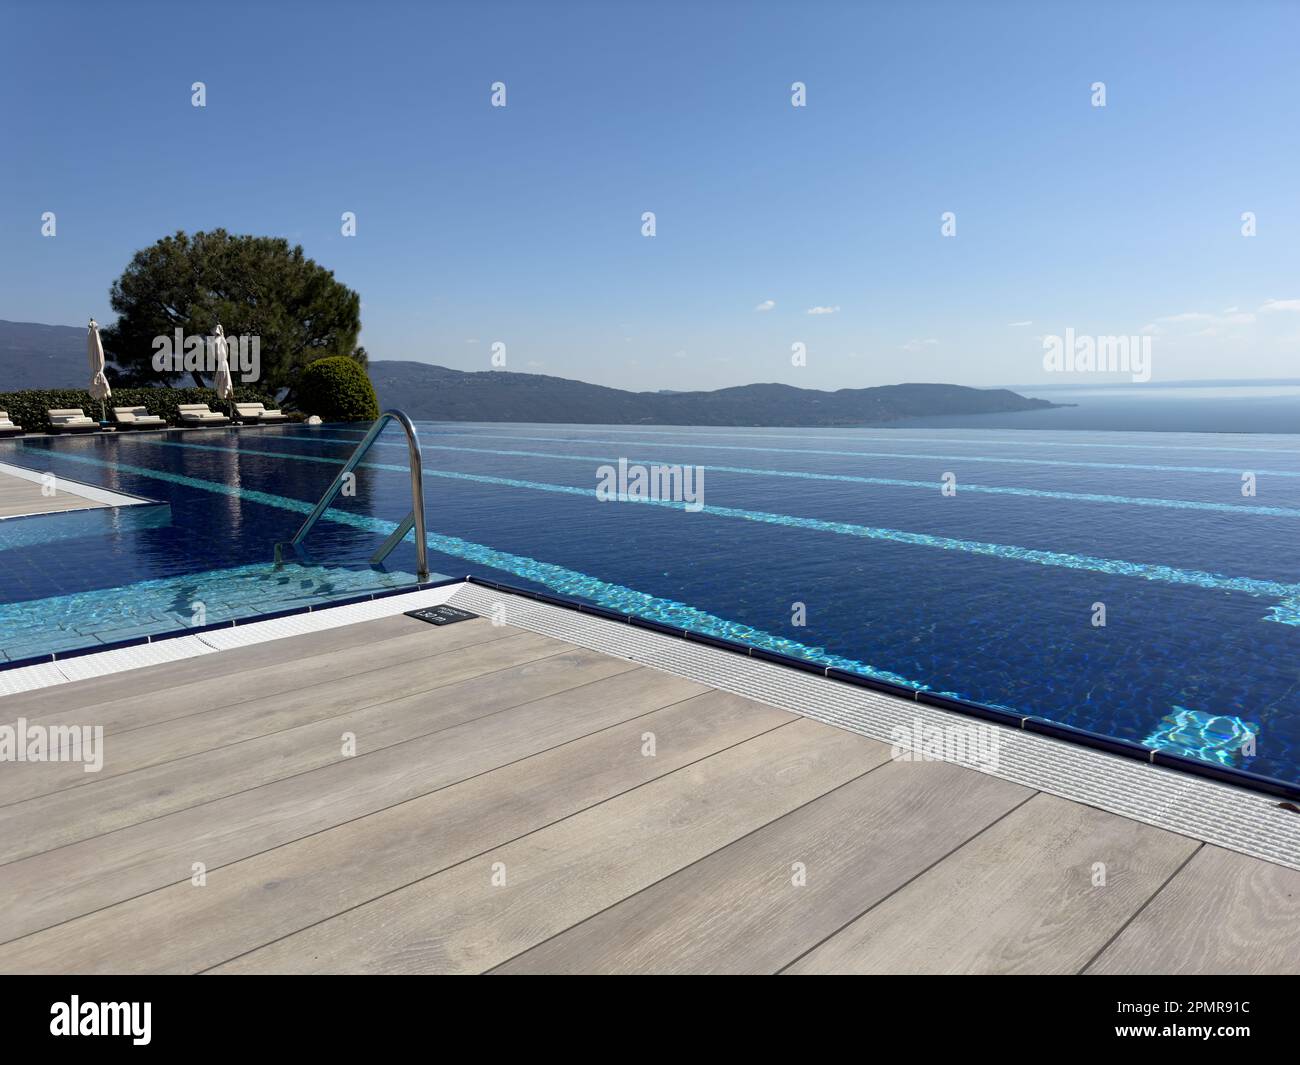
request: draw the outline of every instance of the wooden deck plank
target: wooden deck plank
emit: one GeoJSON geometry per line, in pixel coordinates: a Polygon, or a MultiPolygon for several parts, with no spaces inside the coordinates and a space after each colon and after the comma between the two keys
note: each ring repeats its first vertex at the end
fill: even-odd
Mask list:
{"type": "MultiPolygon", "coordinates": [[[[106,504],[82,496],[64,487],[61,479],[55,482],[56,492],[49,496],[43,494],[41,484],[0,470],[0,518],[23,515],[38,515],[77,510],[103,508],[106,504]]],[[[0,452],[0,461],[4,461],[5,455],[0,452]]]]}
{"type": "Polygon", "coordinates": [[[611,703],[607,693],[595,686],[565,691],[395,746],[345,759],[319,769],[5,865],[0,867],[0,897],[23,899],[22,907],[0,908],[0,943],[168,885],[189,881],[193,861],[217,868],[403,802],[587,734],[595,727],[616,722],[643,705],[635,699],[611,703]]]}
{"type": "Polygon", "coordinates": [[[790,721],[791,715],[716,691],[692,696],[699,686],[654,671],[640,670],[588,686],[582,700],[548,700],[554,712],[580,716],[593,733],[444,789],[214,871],[203,889],[182,883],[59,926],[0,949],[0,969],[21,971],[132,972],[193,972],[208,968],[400,887],[790,721]],[[643,734],[653,730],[658,740],[655,758],[642,755],[643,734]],[[151,930],[146,938],[132,932],[143,926],[151,930]]]}
{"type": "Polygon", "coordinates": [[[728,843],[881,764],[890,754],[885,745],[802,718],[436,875],[218,967],[217,972],[341,971],[350,972],[480,972],[495,966],[728,843]],[[493,877],[504,870],[505,884],[494,887],[493,877]]]}
{"type": "MultiPolygon", "coordinates": [[[[315,722],[333,719],[350,711],[383,705],[471,678],[565,652],[571,645],[517,630],[508,638],[424,654],[405,640],[391,641],[377,651],[369,649],[333,656],[340,661],[352,661],[331,679],[317,684],[313,673],[302,671],[296,688],[147,726],[140,719],[149,712],[148,700],[112,713],[133,713],[137,727],[123,731],[105,726],[103,770],[89,775],[81,764],[70,762],[15,763],[0,776],[0,803],[36,802],[40,796],[51,797],[72,788],[96,785],[99,796],[115,792],[109,781],[154,765],[159,766],[315,722]],[[386,658],[391,659],[376,670],[367,667],[386,658]]],[[[87,709],[81,723],[100,724],[98,713],[87,709]]],[[[0,861],[10,860],[0,843],[0,861]]],[[[9,813],[21,817],[19,809],[9,813]]]]}
{"type": "Polygon", "coordinates": [[[1091,974],[1127,973],[1185,975],[1295,974],[1300,971],[1300,872],[1212,846],[1204,846],[1086,971],[1091,974]]]}
{"type": "MultiPolygon", "coordinates": [[[[209,706],[224,705],[223,700],[238,701],[242,694],[261,694],[287,690],[302,683],[304,675],[320,676],[334,655],[343,656],[402,637],[418,642],[422,634],[432,648],[439,645],[458,646],[516,634],[521,630],[492,625],[484,618],[440,628],[401,615],[264,641],[264,642],[5,696],[0,701],[6,715],[51,723],[80,720],[81,711],[86,707],[107,708],[104,712],[146,701],[143,697],[153,693],[153,716],[143,720],[164,720],[174,710],[184,713],[192,702],[208,692],[209,706]]],[[[123,726],[135,719],[128,716],[121,720],[123,726]]]]}
{"type": "Polygon", "coordinates": [[[50,498],[41,498],[38,487],[30,499],[14,499],[0,502],[0,519],[35,516],[79,510],[100,508],[105,504],[66,495],[50,498]]]}
{"type": "Polygon", "coordinates": [[[942,762],[894,762],[868,773],[493,970],[500,973],[772,973],[784,967],[1034,794],[1032,790],[942,762]],[[795,863],[803,866],[805,882],[797,885],[795,863]]]}
{"type": "Polygon", "coordinates": [[[844,929],[787,970],[793,973],[1077,973],[1198,847],[1196,841],[1041,793],[844,929]],[[1094,863],[1106,864],[1106,886],[1093,885],[1094,863]]]}
{"type": "MultiPolygon", "coordinates": [[[[108,779],[93,787],[93,801],[72,788],[6,808],[6,833],[0,844],[0,863],[17,860],[350,759],[355,755],[343,754],[343,737],[352,735],[356,752],[374,752],[552,694],[636,668],[635,664],[582,649],[559,650],[522,643],[509,656],[514,640],[491,644],[489,657],[480,655],[486,648],[468,648],[446,655],[447,660],[470,652],[476,656],[440,678],[429,680],[426,689],[389,701],[285,729],[272,734],[108,779]]],[[[346,697],[336,708],[348,705],[346,697]]]]}

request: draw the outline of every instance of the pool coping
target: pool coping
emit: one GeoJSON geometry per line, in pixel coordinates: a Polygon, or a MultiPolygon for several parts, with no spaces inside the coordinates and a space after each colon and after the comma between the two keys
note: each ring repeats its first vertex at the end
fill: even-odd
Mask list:
{"type": "MultiPolygon", "coordinates": [[[[1080,742],[1078,730],[1021,727],[974,712],[989,710],[956,700],[918,702],[911,691],[885,691],[877,681],[862,684],[804,662],[796,668],[783,656],[641,619],[480,578],[468,577],[449,599],[449,604],[484,615],[504,607],[507,623],[660,670],[871,738],[928,760],[931,756],[914,726],[969,729],[975,716],[999,738],[997,766],[944,756],[945,761],[1288,868],[1300,869],[1300,809],[1246,780],[1198,772],[1184,764],[1190,759],[1125,757],[1105,743],[1089,746],[1080,742]],[[513,597],[509,605],[493,598],[493,593],[513,597]]],[[[1261,777],[1267,783],[1289,785],[1261,777]]]]}
{"type": "Polygon", "coordinates": [[[1134,761],[1149,764],[1291,800],[1300,800],[1300,784],[1154,749],[1129,741],[1074,727],[1047,718],[989,706],[921,688],[913,688],[720,637],[712,636],[630,614],[625,614],[567,597],[534,591],[470,575],[464,578],[466,583],[488,587],[556,607],[576,611],[767,662],[922,705],[949,711],[993,724],[1049,737],[1134,761]]]}
{"type": "MultiPolygon", "coordinates": [[[[234,628],[248,629],[259,624],[311,614],[321,615],[331,609],[348,607],[461,583],[463,578],[452,577],[342,598],[324,603],[308,604],[195,626],[180,628],[17,659],[0,662],[0,696],[31,688],[11,689],[2,675],[8,672],[84,658],[104,653],[155,645],[234,628]]],[[[304,632],[333,627],[334,623],[325,622],[298,630],[304,632]]],[[[263,639],[272,639],[295,632],[265,635],[263,639]]],[[[88,671],[85,676],[97,675],[88,671]]],[[[251,638],[243,642],[257,642],[251,638]]]]}
{"type": "Polygon", "coordinates": [[[220,651],[391,616],[415,608],[442,604],[464,580],[454,577],[349,597],[324,604],[305,605],[258,615],[43,655],[0,664],[0,699],[7,696],[220,651]]]}

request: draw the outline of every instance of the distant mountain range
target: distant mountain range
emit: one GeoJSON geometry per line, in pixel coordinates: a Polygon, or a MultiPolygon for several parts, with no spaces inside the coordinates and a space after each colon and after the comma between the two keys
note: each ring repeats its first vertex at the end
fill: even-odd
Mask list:
{"type": "MultiPolygon", "coordinates": [[[[754,384],[703,392],[633,392],[552,376],[499,371],[466,372],[420,362],[377,360],[368,365],[382,408],[397,406],[419,420],[624,424],[817,427],[879,424],[915,416],[994,413],[1048,409],[1054,404],[1003,389],[978,389],[948,384],[905,384],[829,392],[777,384],[754,384]]],[[[0,321],[0,391],[85,387],[89,376],[83,327],[0,321]]]]}
{"type": "Polygon", "coordinates": [[[777,384],[753,384],[703,392],[632,392],[551,376],[500,371],[467,372],[424,363],[379,360],[368,365],[382,407],[398,406],[418,420],[739,426],[840,427],[879,424],[915,416],[1014,412],[1052,408],[1054,404],[1001,389],[981,389],[945,384],[904,384],[829,392],[777,384]]]}

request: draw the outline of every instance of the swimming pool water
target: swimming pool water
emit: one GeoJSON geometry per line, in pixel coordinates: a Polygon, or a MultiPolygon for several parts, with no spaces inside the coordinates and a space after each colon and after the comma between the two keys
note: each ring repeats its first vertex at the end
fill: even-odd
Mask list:
{"type": "MultiPolygon", "coordinates": [[[[1294,436],[946,430],[783,430],[658,427],[422,424],[431,569],[540,588],[880,677],[1296,783],[1300,778],[1300,441],[1294,436]],[[597,467],[619,461],[703,466],[705,507],[596,499],[597,467]],[[1242,494],[1249,473],[1256,494],[1242,494]]],[[[284,427],[11,442],[0,446],[0,460],[170,503],[167,523],[126,522],[121,509],[0,521],[0,650],[9,659],[193,624],[195,602],[210,622],[413,583],[415,550],[409,538],[378,572],[364,561],[410,507],[405,446],[397,430],[388,429],[358,471],[356,496],[341,498],[311,534],[308,558],[276,569],[272,544],[290,537],[364,431],[354,426],[284,427]]]]}

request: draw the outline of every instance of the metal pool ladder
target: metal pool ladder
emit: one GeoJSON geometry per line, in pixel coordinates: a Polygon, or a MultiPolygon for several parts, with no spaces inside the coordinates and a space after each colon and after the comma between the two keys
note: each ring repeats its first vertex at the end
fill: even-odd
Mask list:
{"type": "MultiPolygon", "coordinates": [[[[429,577],[422,474],[422,455],[416,431],[409,417],[399,409],[391,409],[383,412],[350,456],[330,486],[287,545],[297,550],[318,520],[333,502],[347,477],[351,474],[390,419],[401,425],[407,438],[411,482],[412,510],[369,560],[372,566],[381,563],[414,527],[416,535],[416,547],[419,582],[427,581],[429,577]]],[[[282,548],[287,544],[281,542],[275,544],[275,562],[282,563],[282,548]]]]}

